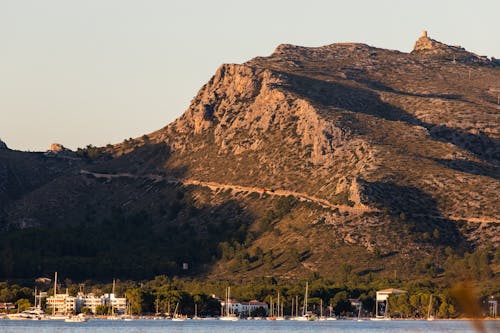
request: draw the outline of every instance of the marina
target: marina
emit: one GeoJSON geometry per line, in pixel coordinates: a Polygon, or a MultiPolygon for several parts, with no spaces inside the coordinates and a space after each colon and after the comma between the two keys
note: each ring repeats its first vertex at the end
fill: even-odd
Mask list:
{"type": "MultiPolygon", "coordinates": [[[[235,322],[214,320],[188,320],[180,322],[169,320],[146,320],[142,319],[130,321],[119,320],[115,321],[93,319],[83,323],[59,321],[13,321],[0,319],[0,331],[4,333],[21,333],[70,332],[75,333],[98,332],[121,332],[125,333],[140,332],[167,332],[172,333],[181,332],[186,333],[213,332],[228,333],[237,332],[241,333],[250,332],[272,333],[279,332],[291,332],[304,333],[313,331],[318,333],[329,332],[386,332],[390,333],[407,332],[440,332],[471,333],[475,332],[470,322],[453,320],[437,320],[430,322],[426,320],[413,320],[369,321],[358,322],[354,320],[320,321],[308,322],[294,321],[240,320],[235,322]]],[[[500,321],[484,321],[487,332],[498,332],[500,328],[500,321]]]]}

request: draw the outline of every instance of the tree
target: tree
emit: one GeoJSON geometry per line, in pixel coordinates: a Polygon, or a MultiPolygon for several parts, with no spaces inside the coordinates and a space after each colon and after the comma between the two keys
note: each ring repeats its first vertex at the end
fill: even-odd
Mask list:
{"type": "Polygon", "coordinates": [[[80,313],[82,313],[86,315],[90,315],[92,312],[90,308],[86,307],[82,307],[80,310],[80,313]]]}
{"type": "Polygon", "coordinates": [[[267,314],[266,310],[262,307],[258,307],[258,308],[252,311],[251,314],[252,317],[263,317],[267,316],[267,314]]]}
{"type": "Polygon", "coordinates": [[[126,296],[128,300],[130,303],[131,310],[133,314],[141,314],[143,311],[143,305],[144,299],[142,291],[140,288],[133,288],[135,289],[130,289],[126,291],[126,296]]]}
{"type": "Polygon", "coordinates": [[[337,315],[345,315],[353,311],[353,308],[350,301],[349,302],[348,296],[346,291],[341,291],[335,294],[335,296],[329,301],[333,304],[335,313],[337,315]]]}
{"type": "Polygon", "coordinates": [[[15,304],[19,312],[21,312],[30,308],[31,306],[31,304],[29,300],[24,298],[21,298],[15,302],[15,304]]]}
{"type": "Polygon", "coordinates": [[[96,306],[96,315],[105,315],[109,314],[110,310],[110,307],[106,305],[100,305],[96,306]]]}

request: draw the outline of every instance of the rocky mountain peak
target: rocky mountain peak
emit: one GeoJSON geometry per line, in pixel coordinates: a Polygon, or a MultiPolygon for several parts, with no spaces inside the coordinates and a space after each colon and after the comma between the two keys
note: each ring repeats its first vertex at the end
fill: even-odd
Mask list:
{"type": "Polygon", "coordinates": [[[420,38],[416,41],[412,52],[411,53],[415,55],[429,56],[435,59],[450,60],[455,62],[468,63],[480,63],[486,65],[496,65],[496,63],[485,56],[479,56],[476,54],[468,51],[460,46],[447,45],[447,44],[440,42],[429,37],[427,31],[424,30],[420,38]]]}
{"type": "Polygon", "coordinates": [[[414,46],[413,51],[433,50],[445,48],[449,47],[445,44],[437,41],[433,39],[429,38],[427,31],[423,30],[421,37],[416,41],[414,46]]]}
{"type": "Polygon", "coordinates": [[[57,143],[51,143],[49,151],[52,152],[57,153],[62,152],[68,150],[68,149],[61,144],[57,143]]]}

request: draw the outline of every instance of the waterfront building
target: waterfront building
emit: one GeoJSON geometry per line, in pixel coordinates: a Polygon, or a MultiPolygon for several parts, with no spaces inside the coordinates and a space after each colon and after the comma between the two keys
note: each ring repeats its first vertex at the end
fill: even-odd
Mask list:
{"type": "Polygon", "coordinates": [[[88,294],[85,294],[81,292],[79,292],[77,296],[77,312],[81,312],[82,308],[86,308],[90,309],[91,312],[95,314],[97,311],[97,307],[101,305],[103,305],[103,299],[102,295],[101,297],[96,296],[92,293],[88,294]]]}
{"type": "Polygon", "coordinates": [[[76,313],[77,306],[76,305],[76,297],[70,295],[67,289],[65,294],[54,294],[53,296],[47,297],[46,301],[47,307],[47,312],[57,314],[65,314],[76,313]]]}
{"type": "Polygon", "coordinates": [[[390,306],[390,304],[388,304],[388,299],[391,294],[393,294],[397,296],[406,293],[406,291],[392,288],[388,289],[381,290],[376,292],[376,318],[384,318],[388,317],[388,309],[390,306]]]}
{"type": "MultiPolygon", "coordinates": [[[[229,299],[228,306],[230,313],[247,315],[251,313],[259,308],[263,308],[267,314],[269,312],[269,308],[267,303],[258,301],[257,300],[253,300],[246,302],[240,302],[233,299],[229,299]]],[[[221,306],[225,309],[227,308],[226,301],[221,301],[221,306]]]]}
{"type": "Polygon", "coordinates": [[[7,313],[11,310],[14,310],[16,307],[13,303],[9,302],[3,302],[1,303],[0,304],[0,313],[7,313]]]}
{"type": "Polygon", "coordinates": [[[122,297],[118,297],[113,293],[105,293],[103,297],[103,304],[109,306],[110,306],[118,313],[125,313],[126,311],[127,306],[127,302],[126,298],[122,297]]]}

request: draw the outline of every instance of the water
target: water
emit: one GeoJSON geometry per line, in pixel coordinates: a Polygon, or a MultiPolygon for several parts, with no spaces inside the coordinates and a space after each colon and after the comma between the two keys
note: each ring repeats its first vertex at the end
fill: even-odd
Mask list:
{"type": "MultiPolygon", "coordinates": [[[[66,323],[62,321],[20,321],[0,320],[0,333],[70,333],[102,333],[106,332],[133,333],[159,332],[166,333],[244,333],[248,332],[271,333],[285,332],[302,333],[315,332],[313,333],[354,332],[363,333],[367,332],[396,333],[424,332],[429,333],[436,332],[471,333],[475,332],[469,322],[463,321],[376,321],[366,321],[360,322],[344,320],[315,322],[279,321],[274,322],[268,321],[248,321],[244,320],[236,322],[212,321],[198,321],[190,320],[183,322],[174,322],[166,320],[154,320],[119,321],[91,320],[85,323],[66,323]]],[[[500,332],[500,321],[486,321],[485,325],[489,333],[500,332]]]]}

